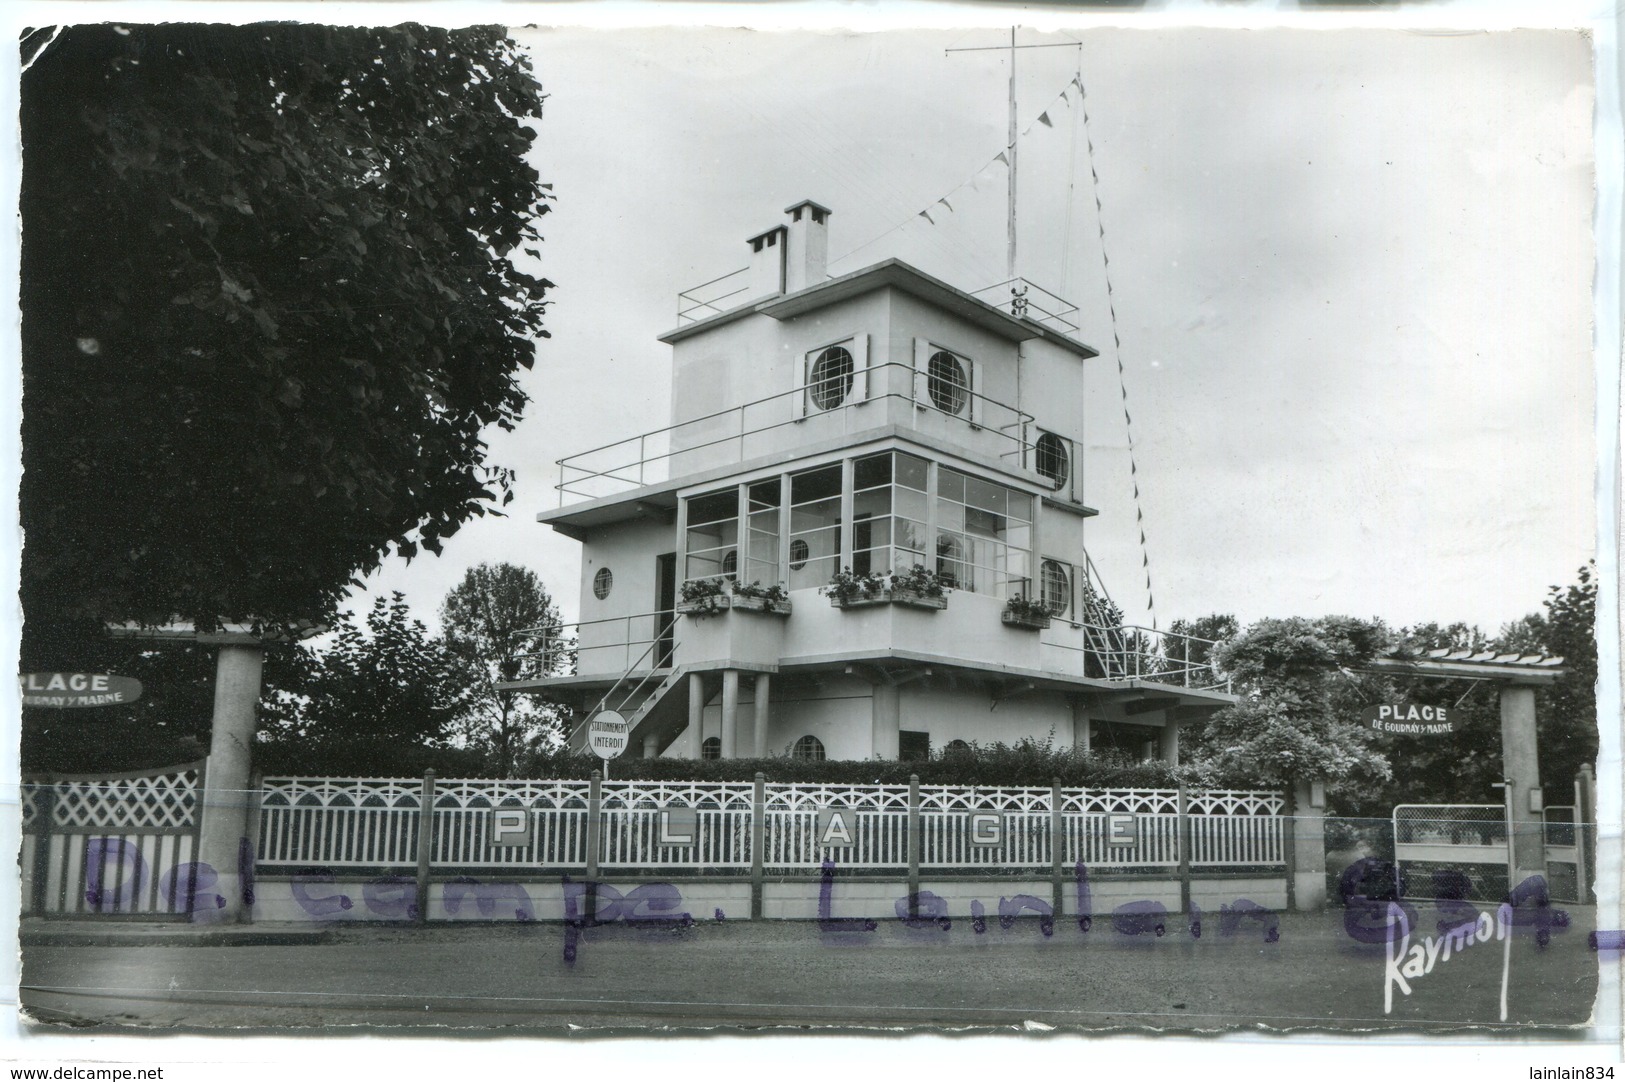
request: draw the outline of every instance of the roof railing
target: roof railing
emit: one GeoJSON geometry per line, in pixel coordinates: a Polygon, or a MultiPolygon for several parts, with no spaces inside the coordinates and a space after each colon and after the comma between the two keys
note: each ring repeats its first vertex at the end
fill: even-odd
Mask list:
{"type": "Polygon", "coordinates": [[[1064,334],[1073,335],[1079,331],[1079,325],[1068,318],[1079,311],[1078,307],[1053,292],[1025,278],[1017,277],[975,291],[970,295],[995,307],[1001,308],[1016,316],[1064,334]]]}
{"type": "Polygon", "coordinates": [[[736,305],[727,305],[722,303],[745,292],[749,287],[748,275],[749,266],[728,273],[678,293],[677,320],[679,326],[716,315],[736,305]]]}

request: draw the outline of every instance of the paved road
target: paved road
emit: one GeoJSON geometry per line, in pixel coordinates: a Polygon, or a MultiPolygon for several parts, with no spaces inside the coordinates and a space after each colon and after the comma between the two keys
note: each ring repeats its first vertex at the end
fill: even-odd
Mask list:
{"type": "MultiPolygon", "coordinates": [[[[1344,931],[1342,911],[1281,917],[1278,940],[1266,943],[1262,926],[1248,921],[1226,936],[1211,913],[1198,939],[1180,925],[1163,936],[1123,934],[1101,919],[1086,934],[1067,921],[1046,938],[1035,920],[1001,928],[995,916],[980,933],[967,921],[913,930],[895,921],[829,933],[813,923],[710,922],[679,929],[616,925],[575,932],[555,923],[408,928],[344,927],[322,945],[206,946],[27,946],[23,952],[22,1003],[42,1020],[167,1027],[383,1025],[620,1029],[659,1026],[1022,1026],[1196,1029],[1251,1027],[1335,1029],[1498,1026],[1503,944],[1487,941],[1442,958],[1384,1013],[1385,945],[1358,944],[1344,931]],[[574,962],[565,959],[571,936],[577,936],[574,962]]],[[[1597,990],[1597,957],[1586,945],[1594,910],[1568,906],[1572,922],[1541,948],[1528,928],[1511,936],[1508,1029],[1583,1025],[1597,990]]],[[[1423,909],[1421,930],[1433,931],[1433,914],[1423,909]]]]}

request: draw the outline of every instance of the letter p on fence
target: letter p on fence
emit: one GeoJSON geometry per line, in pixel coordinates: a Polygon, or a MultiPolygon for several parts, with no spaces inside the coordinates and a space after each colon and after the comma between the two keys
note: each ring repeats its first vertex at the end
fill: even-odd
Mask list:
{"type": "Polygon", "coordinates": [[[492,810],[490,818],[490,845],[504,847],[523,846],[528,842],[530,831],[530,816],[527,809],[499,808],[492,810]]]}

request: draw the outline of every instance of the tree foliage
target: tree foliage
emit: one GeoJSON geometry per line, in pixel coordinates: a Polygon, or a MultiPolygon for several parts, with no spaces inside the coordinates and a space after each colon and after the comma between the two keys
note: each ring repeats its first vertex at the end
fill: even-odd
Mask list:
{"type": "Polygon", "coordinates": [[[458,725],[467,742],[487,755],[493,771],[503,777],[513,777],[522,755],[558,744],[563,732],[556,708],[530,695],[500,692],[498,682],[557,675],[568,670],[569,655],[541,630],[561,624],[560,612],[539,578],[530,570],[506,563],[480,564],[467,571],[463,581],[448,593],[439,612],[446,644],[464,665],[469,688],[467,707],[458,725]]]}
{"type": "Polygon", "coordinates": [[[539,256],[536,224],[550,197],[526,158],[543,101],[525,56],[501,29],[340,28],[295,23],[241,26],[78,26],[26,36],[21,90],[23,247],[22,594],[26,619],[260,619],[276,621],[330,616],[350,581],[389,554],[434,550],[465,521],[511,499],[511,473],[486,467],[482,429],[512,427],[527,399],[515,377],[531,365],[549,283],[516,266],[539,256]]]}
{"type": "Polygon", "coordinates": [[[457,720],[467,708],[468,686],[462,661],[420,621],[412,618],[401,593],[375,600],[365,619],[365,630],[348,612],[338,615],[332,641],[316,648],[301,647],[294,663],[296,674],[273,698],[262,739],[281,746],[275,757],[297,764],[303,772],[317,774],[387,774],[400,771],[399,762],[421,755],[422,749],[450,748],[457,720]]]}
{"type": "Polygon", "coordinates": [[[1215,664],[1233,680],[1243,702],[1217,713],[1193,735],[1193,752],[1219,777],[1252,785],[1288,785],[1301,780],[1325,780],[1332,783],[1368,786],[1388,777],[1388,762],[1357,722],[1359,703],[1371,700],[1379,681],[1352,671],[1390,648],[1391,634],[1380,622],[1330,615],[1312,620],[1301,618],[1261,620],[1215,650],[1215,664]]]}

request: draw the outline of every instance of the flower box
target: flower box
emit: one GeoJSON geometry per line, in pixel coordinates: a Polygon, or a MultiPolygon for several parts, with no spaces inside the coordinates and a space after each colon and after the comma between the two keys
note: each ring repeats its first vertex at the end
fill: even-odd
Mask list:
{"type": "Polygon", "coordinates": [[[733,594],[731,600],[732,608],[741,611],[789,615],[792,610],[791,602],[787,600],[778,600],[766,597],[738,594],[733,594]]]}
{"type": "Polygon", "coordinates": [[[831,606],[838,608],[851,608],[885,604],[897,604],[918,608],[933,610],[944,610],[947,606],[947,597],[930,597],[913,590],[896,588],[879,590],[871,594],[864,594],[845,600],[834,594],[830,595],[831,606]]]}
{"type": "Polygon", "coordinates": [[[705,595],[691,600],[678,599],[675,605],[675,611],[679,613],[702,616],[711,615],[727,610],[734,599],[728,594],[705,595]]]}
{"type": "Polygon", "coordinates": [[[688,600],[678,600],[675,606],[675,612],[701,617],[718,614],[731,608],[740,611],[789,615],[791,611],[790,601],[757,596],[734,594],[715,594],[688,600]]]}
{"type": "Polygon", "coordinates": [[[1051,616],[1047,614],[1036,614],[1025,612],[1017,612],[1006,609],[1001,614],[1001,621],[1005,626],[1029,630],[1041,630],[1048,629],[1051,625],[1051,616]]]}

